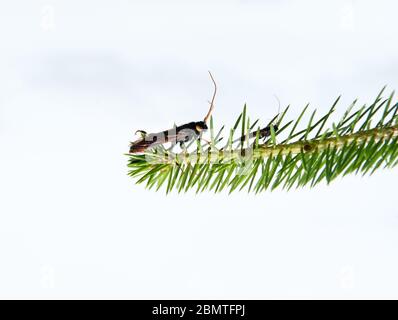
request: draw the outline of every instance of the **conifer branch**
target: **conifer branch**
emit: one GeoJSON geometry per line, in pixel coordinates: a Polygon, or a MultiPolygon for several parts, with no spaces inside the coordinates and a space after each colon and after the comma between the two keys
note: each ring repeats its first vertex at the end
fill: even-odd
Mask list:
{"type": "Polygon", "coordinates": [[[392,104],[394,92],[386,99],[382,98],[384,87],[373,103],[353,111],[357,101],[353,102],[338,123],[329,123],[340,97],[334,103],[326,114],[316,120],[316,111],[312,112],[305,125],[301,125],[308,109],[308,104],[297,119],[284,123],[289,106],[265,127],[266,131],[258,126],[258,120],[251,124],[245,106],[232,129],[222,138],[224,126],[215,135],[212,117],[210,121],[210,141],[198,140],[178,152],[168,150],[162,145],[148,150],[143,154],[129,154],[129,175],[136,179],[136,183],[145,183],[147,187],[159,189],[162,185],[166,185],[166,193],[175,189],[179,192],[194,189],[198,192],[209,190],[219,192],[229,188],[229,192],[246,189],[256,193],[277,188],[288,189],[295,187],[308,186],[312,187],[323,181],[329,183],[337,177],[352,173],[373,174],[378,168],[392,168],[398,164],[398,103],[392,104]],[[265,141],[260,142],[261,135],[266,132],[265,141]]]}

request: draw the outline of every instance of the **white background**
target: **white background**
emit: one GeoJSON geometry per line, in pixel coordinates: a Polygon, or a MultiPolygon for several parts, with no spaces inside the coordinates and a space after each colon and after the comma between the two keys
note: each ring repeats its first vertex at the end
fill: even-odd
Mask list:
{"type": "Polygon", "coordinates": [[[269,121],[278,110],[275,93],[284,105],[292,104],[291,120],[308,101],[313,107],[325,112],[337,96],[344,94],[337,112],[341,115],[352,100],[358,97],[361,103],[370,103],[386,83],[388,94],[398,87],[398,50],[396,16],[398,5],[394,1],[52,1],[7,1],[0,5],[0,298],[398,298],[398,250],[397,169],[380,171],[371,177],[350,176],[316,188],[249,195],[244,193],[166,195],[162,192],[147,191],[127,176],[125,153],[136,129],[163,130],[173,125],[203,119],[213,89],[206,70],[212,70],[219,86],[214,116],[216,123],[231,124],[246,101],[251,117],[269,121]]]}

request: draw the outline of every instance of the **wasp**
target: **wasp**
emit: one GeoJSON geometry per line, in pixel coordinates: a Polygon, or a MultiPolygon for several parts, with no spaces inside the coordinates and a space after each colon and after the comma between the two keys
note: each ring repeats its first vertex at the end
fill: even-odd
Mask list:
{"type": "Polygon", "coordinates": [[[265,142],[266,138],[267,138],[271,136],[271,126],[275,133],[279,130],[279,124],[281,120],[280,118],[279,120],[280,110],[280,102],[279,98],[275,95],[274,95],[278,102],[278,113],[269,123],[266,127],[257,130],[241,136],[240,138],[233,141],[234,143],[240,141],[238,142],[242,143],[247,140],[249,140],[253,138],[256,138],[258,133],[258,139],[263,139],[265,142]]]}
{"type": "Polygon", "coordinates": [[[214,108],[214,102],[217,91],[217,86],[215,81],[210,71],[209,70],[209,74],[214,86],[214,90],[211,102],[210,103],[210,107],[203,121],[196,121],[190,122],[180,126],[175,126],[171,129],[163,131],[156,133],[148,133],[142,130],[137,130],[136,134],[139,133],[141,134],[141,138],[131,143],[129,153],[143,153],[148,149],[158,145],[162,145],[171,142],[173,146],[178,143],[182,146],[187,142],[193,139],[197,139],[208,129],[207,122],[209,119],[214,108]]]}
{"type": "Polygon", "coordinates": [[[277,119],[278,115],[277,115],[271,120],[270,124],[263,128],[249,133],[250,134],[244,135],[243,135],[238,139],[233,142],[235,142],[239,141],[242,143],[248,139],[256,138],[257,136],[257,131],[258,133],[258,137],[259,139],[263,139],[265,140],[266,138],[271,136],[271,127],[272,127],[275,133],[279,130],[279,127],[277,123],[275,124],[273,124],[276,119],[277,119]]]}

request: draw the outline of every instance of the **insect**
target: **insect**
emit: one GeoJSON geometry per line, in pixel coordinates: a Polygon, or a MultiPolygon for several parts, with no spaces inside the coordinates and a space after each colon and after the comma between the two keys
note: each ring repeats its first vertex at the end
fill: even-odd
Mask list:
{"type": "Polygon", "coordinates": [[[208,129],[207,122],[210,117],[212,112],[214,108],[214,102],[217,90],[217,86],[215,81],[210,71],[209,72],[210,77],[214,85],[214,91],[208,112],[205,117],[203,121],[191,122],[185,124],[180,126],[175,126],[171,129],[156,133],[149,133],[149,134],[142,130],[139,130],[135,133],[140,133],[142,138],[131,143],[129,153],[141,153],[145,152],[149,148],[151,148],[157,145],[162,145],[171,142],[173,146],[178,143],[182,146],[187,142],[193,139],[199,138],[202,133],[208,129]]]}
{"type": "Polygon", "coordinates": [[[282,119],[278,119],[278,118],[280,114],[280,102],[279,98],[275,95],[274,95],[278,102],[278,114],[271,120],[267,126],[263,128],[249,133],[248,135],[243,135],[238,139],[232,142],[238,142],[238,141],[242,143],[248,139],[249,140],[257,137],[257,132],[258,130],[258,139],[263,139],[264,141],[267,137],[271,136],[271,126],[276,134],[279,129],[278,123],[279,124],[281,120],[282,119]]]}
{"type": "Polygon", "coordinates": [[[256,138],[257,134],[257,132],[258,130],[258,138],[260,139],[264,139],[270,136],[271,136],[271,127],[273,128],[274,132],[277,132],[279,129],[278,124],[272,124],[277,118],[279,115],[278,113],[270,122],[270,124],[263,128],[255,131],[249,133],[248,136],[244,135],[242,136],[238,139],[233,142],[237,142],[238,141],[243,142],[247,140],[245,139],[249,139],[256,138]]]}

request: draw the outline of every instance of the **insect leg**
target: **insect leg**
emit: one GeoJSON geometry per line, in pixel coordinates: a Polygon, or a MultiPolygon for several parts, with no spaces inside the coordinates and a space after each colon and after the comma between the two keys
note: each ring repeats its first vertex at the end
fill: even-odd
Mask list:
{"type": "Polygon", "coordinates": [[[145,137],[147,134],[147,132],[143,130],[137,130],[135,133],[135,135],[140,134],[142,138],[146,138],[145,137]]]}

